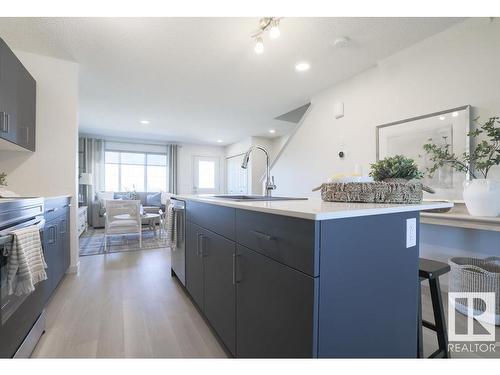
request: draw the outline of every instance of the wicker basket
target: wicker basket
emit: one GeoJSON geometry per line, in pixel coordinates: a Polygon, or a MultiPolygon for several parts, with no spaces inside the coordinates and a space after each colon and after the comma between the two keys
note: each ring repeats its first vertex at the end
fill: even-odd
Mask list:
{"type": "Polygon", "coordinates": [[[345,183],[339,182],[325,183],[313,190],[321,190],[321,196],[324,201],[335,202],[351,202],[374,203],[418,204],[422,201],[423,193],[423,186],[421,182],[417,180],[392,179],[381,182],[351,182],[345,183]]]}
{"type": "MultiPolygon", "coordinates": [[[[500,257],[490,257],[485,259],[481,259],[468,257],[454,257],[449,260],[449,264],[451,268],[449,292],[477,292],[481,293],[491,292],[495,292],[495,324],[500,326],[500,257]]],[[[481,300],[474,301],[474,309],[477,314],[485,310],[481,300]]],[[[456,302],[456,309],[463,314],[467,314],[467,306],[461,305],[458,299],[456,302]]]]}

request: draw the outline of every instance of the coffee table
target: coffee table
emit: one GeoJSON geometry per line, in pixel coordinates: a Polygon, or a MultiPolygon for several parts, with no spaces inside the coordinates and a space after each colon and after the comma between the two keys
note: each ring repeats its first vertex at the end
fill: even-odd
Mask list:
{"type": "Polygon", "coordinates": [[[141,222],[144,224],[148,225],[149,229],[153,230],[155,238],[157,235],[157,223],[158,225],[160,238],[162,234],[161,218],[160,214],[150,213],[146,213],[142,215],[141,216],[141,222]]]}

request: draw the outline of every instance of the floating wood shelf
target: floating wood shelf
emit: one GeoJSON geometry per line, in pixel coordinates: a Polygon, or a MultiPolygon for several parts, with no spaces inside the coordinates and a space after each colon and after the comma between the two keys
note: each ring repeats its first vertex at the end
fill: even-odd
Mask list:
{"type": "Polygon", "coordinates": [[[425,224],[440,225],[472,229],[495,231],[500,231],[500,217],[487,217],[471,216],[463,203],[455,203],[455,206],[448,212],[443,213],[429,212],[421,212],[421,223],[425,224]]]}

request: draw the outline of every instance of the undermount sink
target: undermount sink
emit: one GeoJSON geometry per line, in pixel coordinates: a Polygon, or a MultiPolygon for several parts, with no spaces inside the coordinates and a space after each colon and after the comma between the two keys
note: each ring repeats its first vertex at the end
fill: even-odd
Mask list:
{"type": "Polygon", "coordinates": [[[296,200],[306,200],[309,198],[289,197],[285,197],[273,196],[269,197],[260,195],[214,195],[213,198],[226,199],[236,201],[273,201],[296,200]]]}

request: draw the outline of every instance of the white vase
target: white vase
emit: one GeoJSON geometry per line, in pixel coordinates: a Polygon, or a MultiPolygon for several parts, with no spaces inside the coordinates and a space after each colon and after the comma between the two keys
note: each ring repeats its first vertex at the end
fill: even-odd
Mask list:
{"type": "Polygon", "coordinates": [[[464,188],[463,197],[467,208],[471,216],[480,216],[495,217],[500,216],[500,181],[489,179],[474,179],[469,181],[464,181],[464,188]]]}

